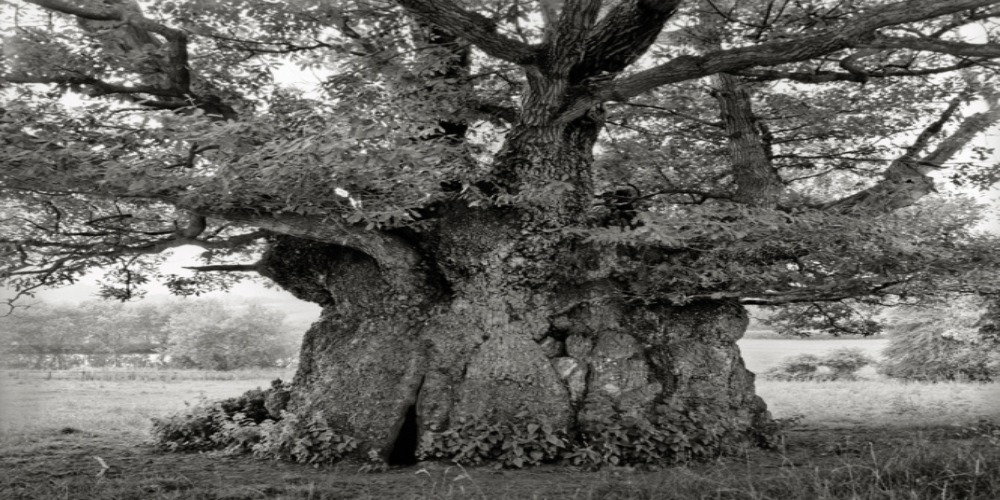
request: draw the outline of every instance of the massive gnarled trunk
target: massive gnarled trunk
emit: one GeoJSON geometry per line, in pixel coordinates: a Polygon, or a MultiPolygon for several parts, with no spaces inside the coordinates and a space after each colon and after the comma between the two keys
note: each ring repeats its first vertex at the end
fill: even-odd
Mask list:
{"type": "Polygon", "coordinates": [[[474,208],[456,200],[435,206],[423,225],[385,237],[408,258],[382,258],[344,247],[287,238],[274,241],[262,264],[263,273],[300,297],[324,305],[322,317],[306,335],[289,409],[300,414],[320,411],[337,428],[364,441],[363,451],[372,449],[385,459],[413,456],[417,436],[445,430],[471,420],[499,423],[537,423],[572,432],[594,424],[632,417],[661,422],[658,407],[684,408],[726,424],[728,437],[713,444],[748,441],[770,421],[765,405],[754,393],[753,375],[745,368],[736,345],[747,324],[747,313],[737,303],[720,301],[675,305],[643,290],[663,286],[644,275],[643,252],[595,245],[564,229],[593,225],[593,150],[605,119],[601,105],[573,115],[566,112],[589,92],[590,76],[617,73],[644,52],[654,38],[639,36],[620,53],[599,42],[636,18],[661,27],[678,2],[660,5],[620,11],[592,30],[597,11],[571,11],[541,62],[525,66],[526,84],[518,116],[495,159],[489,183],[517,202],[474,208]]]}
{"type": "MultiPolygon", "coordinates": [[[[765,405],[754,393],[753,375],[745,369],[735,343],[747,326],[747,313],[735,302],[709,301],[678,305],[664,299],[663,283],[644,275],[644,262],[676,258],[655,247],[643,250],[598,246],[567,229],[593,227],[593,151],[604,122],[603,101],[626,99],[650,83],[640,77],[608,94],[609,86],[651,46],[682,1],[620,2],[603,11],[600,1],[546,2],[547,25],[540,45],[519,44],[493,32],[492,22],[444,1],[399,0],[422,27],[413,31],[422,50],[432,48],[438,60],[429,76],[442,80],[434,85],[453,85],[469,92],[470,49],[465,42],[523,69],[520,105],[484,184],[499,195],[488,205],[472,208],[457,198],[435,204],[420,223],[391,233],[349,224],[333,215],[319,228],[279,209],[263,217],[256,208],[195,207],[202,222],[192,234],[203,232],[205,216],[247,224],[284,236],[273,236],[263,260],[253,267],[299,297],[322,305],[322,318],[306,333],[288,410],[301,415],[321,414],[337,430],[360,439],[362,455],[372,450],[385,459],[413,456],[417,437],[472,420],[502,423],[541,423],[570,431],[635,416],[667,427],[661,407],[682,408],[725,424],[729,438],[704,444],[718,445],[750,439],[769,422],[765,405]]],[[[172,77],[163,84],[187,101],[191,92],[184,32],[146,23],[139,27],[165,36],[171,51],[155,71],[172,77]]],[[[414,142],[459,144],[468,128],[462,114],[438,117],[439,132],[409,138],[414,142]]],[[[736,174],[737,180],[750,186],[740,192],[742,203],[753,199],[772,176],[736,174]]],[[[72,9],[73,14],[100,21],[137,20],[123,11],[114,15],[72,9]]],[[[710,75],[726,68],[714,68],[653,85],[710,75]]],[[[722,114],[741,126],[739,105],[722,114]]],[[[235,112],[217,112],[199,104],[208,113],[235,120],[235,112]]],[[[741,164],[759,167],[757,158],[741,164]]]]}
{"type": "Polygon", "coordinates": [[[454,208],[429,233],[413,243],[423,259],[404,276],[351,249],[285,238],[274,241],[265,259],[265,273],[302,298],[323,304],[322,317],[306,334],[289,410],[302,414],[321,411],[333,426],[358,438],[386,459],[413,456],[416,435],[443,430],[463,420],[548,423],[571,431],[592,422],[608,422],[627,416],[652,418],[655,407],[665,404],[698,409],[727,421],[732,442],[750,440],[770,420],[764,404],[754,393],[754,375],[745,369],[736,344],[747,325],[747,314],[739,304],[725,302],[701,302],[680,307],[628,301],[630,284],[608,272],[620,256],[614,250],[593,248],[558,233],[538,232],[537,214],[514,210],[454,208]]]}

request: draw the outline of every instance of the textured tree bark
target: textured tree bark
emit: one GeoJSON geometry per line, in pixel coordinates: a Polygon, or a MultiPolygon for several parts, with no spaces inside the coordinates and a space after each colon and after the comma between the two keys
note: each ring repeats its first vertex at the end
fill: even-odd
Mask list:
{"type": "Polygon", "coordinates": [[[494,209],[472,209],[456,206],[416,245],[425,259],[403,276],[355,250],[285,237],[274,240],[261,266],[264,273],[298,296],[324,305],[321,318],[306,334],[288,409],[301,415],[321,411],[333,426],[364,441],[362,453],[373,450],[386,460],[413,455],[417,436],[450,428],[463,419],[502,423],[546,423],[573,431],[590,423],[613,421],[627,416],[652,418],[657,405],[696,407],[730,422],[729,443],[751,442],[770,420],[765,404],[754,394],[754,376],[745,368],[735,343],[745,331],[748,316],[741,306],[730,302],[703,302],[681,307],[632,303],[621,291],[630,285],[608,278],[610,262],[604,253],[561,235],[538,230],[537,212],[494,209]]]}
{"type": "Polygon", "coordinates": [[[728,137],[727,144],[735,182],[737,188],[734,197],[734,201],[750,206],[772,208],[776,206],[784,189],[782,181],[772,163],[772,155],[770,149],[769,133],[753,112],[750,91],[738,76],[722,73],[715,77],[717,82],[714,94],[719,105],[723,126],[728,137]]]}
{"type": "MultiPolygon", "coordinates": [[[[544,423],[573,432],[589,425],[633,416],[653,420],[658,406],[695,408],[729,422],[729,443],[750,441],[771,421],[765,405],[754,393],[753,376],[744,366],[735,343],[747,327],[747,313],[735,302],[706,302],[671,307],[655,299],[637,302],[634,283],[650,279],[639,271],[623,278],[621,268],[645,269],[630,262],[639,255],[596,247],[558,229],[587,221],[593,200],[593,149],[604,120],[602,107],[593,106],[570,121],[559,118],[589,93],[589,78],[619,71],[644,52],[655,37],[633,30],[613,48],[588,43],[580,34],[596,19],[583,14],[564,16],[553,38],[577,40],[576,46],[545,52],[544,61],[526,66],[527,84],[519,116],[494,159],[491,180],[503,194],[522,198],[510,207],[469,208],[458,202],[436,208],[434,217],[408,235],[384,235],[376,252],[345,242],[349,246],[324,245],[287,237],[275,240],[260,266],[261,272],[302,298],[324,305],[322,317],[306,334],[289,408],[296,413],[322,412],[334,426],[363,440],[362,452],[373,450],[386,459],[413,453],[412,435],[443,431],[470,419],[498,423],[544,423]]],[[[652,6],[639,2],[599,22],[592,37],[607,39],[618,23],[639,19],[651,32],[658,32],[678,2],[652,6]]]]}
{"type": "MultiPolygon", "coordinates": [[[[566,2],[581,9],[562,14],[542,50],[527,58],[514,45],[498,56],[523,63],[527,79],[519,116],[494,159],[490,180],[503,196],[519,197],[512,205],[470,209],[459,201],[435,207],[429,220],[403,234],[382,234],[372,243],[359,244],[351,231],[333,230],[346,235],[340,246],[287,237],[274,238],[259,271],[303,299],[321,304],[324,312],[305,337],[288,409],[303,416],[320,411],[331,425],[362,440],[361,454],[373,451],[387,461],[412,457],[418,435],[443,431],[470,420],[498,423],[542,423],[571,431],[631,416],[654,421],[663,405],[692,409],[728,422],[728,443],[752,441],[771,421],[765,405],[754,393],[754,375],[746,370],[735,343],[747,326],[747,313],[735,302],[719,301],[670,306],[652,296],[637,302],[634,283],[650,279],[639,271],[622,277],[622,268],[645,269],[631,262],[639,255],[591,245],[561,230],[566,225],[586,224],[593,204],[593,150],[604,119],[602,106],[594,105],[566,120],[566,111],[587,98],[597,80],[612,78],[646,51],[679,2],[633,2],[617,8],[601,21],[596,20],[596,1],[566,2]]],[[[412,0],[402,4],[432,22],[445,16],[467,24],[470,41],[484,41],[475,16],[462,14],[447,3],[412,0]]],[[[295,220],[275,220],[285,233],[315,240],[322,228],[293,232],[295,220]]]]}

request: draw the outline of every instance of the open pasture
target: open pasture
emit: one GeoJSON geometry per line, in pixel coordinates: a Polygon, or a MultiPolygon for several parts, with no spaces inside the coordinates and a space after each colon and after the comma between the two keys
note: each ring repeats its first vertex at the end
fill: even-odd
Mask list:
{"type": "Polygon", "coordinates": [[[0,440],[0,444],[35,432],[69,427],[97,432],[117,433],[139,439],[147,439],[151,418],[182,410],[186,404],[235,396],[255,387],[267,387],[274,378],[290,377],[290,373],[275,371],[252,372],[162,371],[147,370],[87,372],[76,369],[61,372],[0,371],[0,440]]]}
{"type": "MultiPolygon", "coordinates": [[[[874,359],[880,359],[882,351],[888,343],[887,339],[880,338],[872,339],[848,339],[844,338],[830,339],[801,339],[785,338],[779,339],[757,338],[743,338],[738,343],[747,368],[756,373],[761,373],[779,364],[784,358],[801,354],[809,354],[822,356],[838,349],[847,348],[855,348],[860,349],[874,359]]],[[[866,369],[860,373],[866,375],[874,374],[874,369],[866,369]]]]}
{"type": "MultiPolygon", "coordinates": [[[[27,435],[70,427],[88,431],[121,434],[140,439],[147,439],[151,418],[183,410],[187,404],[236,396],[249,389],[268,386],[271,380],[287,375],[277,372],[232,380],[177,379],[169,380],[88,380],[35,377],[7,378],[0,387],[0,444],[27,435]]],[[[775,417],[780,419],[797,418],[801,426],[808,428],[834,428],[922,425],[958,425],[1000,417],[1000,384],[937,383],[906,383],[879,378],[854,381],[828,382],[793,382],[758,380],[757,388],[775,417]]]]}

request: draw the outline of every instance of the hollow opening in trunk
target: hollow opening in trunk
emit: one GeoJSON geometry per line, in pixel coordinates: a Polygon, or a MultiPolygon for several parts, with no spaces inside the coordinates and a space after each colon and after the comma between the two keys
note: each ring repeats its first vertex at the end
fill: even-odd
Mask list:
{"type": "Polygon", "coordinates": [[[418,430],[416,404],[409,406],[388,458],[389,465],[412,465],[417,462],[416,453],[418,442],[418,430]]]}

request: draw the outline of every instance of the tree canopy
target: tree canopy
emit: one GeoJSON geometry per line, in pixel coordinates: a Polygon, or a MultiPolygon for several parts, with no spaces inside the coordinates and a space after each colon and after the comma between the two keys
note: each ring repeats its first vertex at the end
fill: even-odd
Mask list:
{"type": "Polygon", "coordinates": [[[388,267],[408,265],[418,258],[406,243],[456,200],[468,206],[540,207],[554,215],[547,226],[592,243],[685,255],[682,259],[630,261],[654,278],[632,292],[681,304],[698,297],[729,298],[762,305],[925,293],[929,289],[980,290],[993,281],[994,241],[971,231],[980,214],[972,201],[933,195],[935,181],[985,189],[998,179],[989,150],[973,140],[1000,118],[996,78],[998,1],[981,0],[855,1],[709,0],[538,1],[370,0],[263,3],[249,0],[80,3],[69,0],[29,0],[4,4],[4,49],[0,111],[3,278],[19,290],[68,283],[93,267],[111,267],[105,294],[128,299],[148,279],[161,278],[180,293],[224,284],[235,276],[210,271],[260,271],[253,259],[270,237],[287,235],[354,248],[388,267]],[[590,116],[598,126],[579,135],[585,169],[560,171],[537,163],[506,161],[534,145],[518,145],[520,129],[578,122],[590,116]],[[207,263],[195,279],[156,275],[157,255],[165,249],[188,244],[203,246],[207,263]],[[279,75],[289,72],[310,85],[294,85],[279,75]]]}

